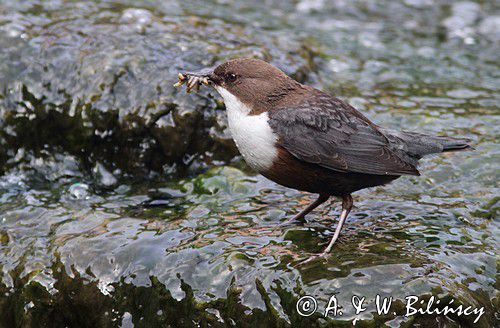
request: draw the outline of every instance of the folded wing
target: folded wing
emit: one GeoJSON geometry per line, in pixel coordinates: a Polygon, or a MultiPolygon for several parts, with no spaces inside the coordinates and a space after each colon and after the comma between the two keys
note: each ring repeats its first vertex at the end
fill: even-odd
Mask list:
{"type": "Polygon", "coordinates": [[[351,172],[381,175],[420,175],[416,167],[416,159],[409,158],[398,145],[390,144],[387,138],[380,129],[349,105],[334,97],[321,93],[304,101],[300,104],[292,106],[282,107],[269,112],[269,123],[279,138],[278,144],[300,160],[318,165],[338,172],[351,172]]]}

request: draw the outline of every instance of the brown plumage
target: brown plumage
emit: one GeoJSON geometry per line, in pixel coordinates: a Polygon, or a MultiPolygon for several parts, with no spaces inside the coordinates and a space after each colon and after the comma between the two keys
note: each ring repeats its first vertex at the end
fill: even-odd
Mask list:
{"type": "MultiPolygon", "coordinates": [[[[379,127],[344,101],[294,80],[278,69],[261,60],[244,58],[229,61],[220,65],[214,70],[206,70],[201,73],[185,73],[189,78],[188,90],[207,81],[214,86],[224,98],[226,105],[242,117],[258,116],[259,120],[246,120],[261,124],[260,118],[265,119],[265,124],[262,128],[273,140],[272,165],[255,165],[261,174],[283,186],[319,194],[318,199],[292,219],[300,219],[331,196],[341,197],[343,210],[333,238],[322,255],[330,251],[352,206],[351,193],[361,189],[386,184],[404,175],[421,175],[417,169],[418,160],[427,154],[471,149],[468,139],[430,136],[418,133],[393,131],[379,127]]],[[[254,152],[239,147],[246,160],[252,162],[254,152]]],[[[243,119],[236,123],[238,136],[246,131],[242,126],[243,119]]],[[[243,134],[252,140],[252,134],[243,134]]],[[[258,143],[248,143],[259,147],[258,143]]],[[[246,144],[244,137],[240,142],[246,144]]]]}

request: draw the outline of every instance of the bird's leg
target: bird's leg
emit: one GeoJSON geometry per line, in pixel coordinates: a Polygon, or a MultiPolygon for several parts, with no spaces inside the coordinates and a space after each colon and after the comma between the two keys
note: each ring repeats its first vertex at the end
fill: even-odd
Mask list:
{"type": "Polygon", "coordinates": [[[282,225],[285,225],[290,223],[296,220],[301,220],[308,214],[317,207],[328,200],[330,196],[326,194],[320,194],[318,198],[299,213],[293,217],[283,223],[282,225]]]}
{"type": "Polygon", "coordinates": [[[338,225],[337,226],[334,235],[328,245],[325,249],[321,254],[312,256],[305,260],[298,263],[298,266],[301,266],[312,261],[313,260],[319,257],[323,257],[329,253],[340,234],[343,225],[349,213],[352,208],[353,204],[352,195],[346,195],[342,197],[342,210],[338,225]]]}
{"type": "Polygon", "coordinates": [[[353,204],[353,200],[351,195],[346,195],[342,197],[342,210],[339,221],[336,228],[334,235],[331,240],[330,242],[321,255],[321,256],[325,255],[331,251],[332,247],[338,238],[339,236],[344,223],[348,215],[352,208],[353,204]]]}

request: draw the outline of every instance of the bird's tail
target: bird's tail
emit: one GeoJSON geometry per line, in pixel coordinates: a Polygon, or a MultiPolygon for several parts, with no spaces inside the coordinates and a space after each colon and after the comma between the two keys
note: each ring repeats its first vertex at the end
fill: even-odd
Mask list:
{"type": "Polygon", "coordinates": [[[473,150],[475,149],[469,144],[471,140],[470,139],[462,138],[445,137],[441,136],[437,136],[432,138],[441,144],[443,148],[442,152],[460,151],[473,150]]]}
{"type": "Polygon", "coordinates": [[[458,151],[474,150],[474,148],[469,144],[471,140],[464,138],[456,138],[444,136],[431,136],[413,132],[391,131],[388,138],[396,138],[396,143],[403,143],[408,154],[416,158],[420,158],[426,155],[436,153],[458,151]]]}

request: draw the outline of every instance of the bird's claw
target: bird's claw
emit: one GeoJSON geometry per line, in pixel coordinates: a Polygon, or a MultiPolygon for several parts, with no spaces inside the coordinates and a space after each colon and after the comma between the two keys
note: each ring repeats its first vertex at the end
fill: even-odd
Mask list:
{"type": "Polygon", "coordinates": [[[278,223],[276,227],[278,228],[282,228],[293,224],[296,220],[292,219],[288,219],[283,222],[278,223]]]}
{"type": "Polygon", "coordinates": [[[321,259],[326,260],[326,256],[329,254],[324,252],[320,254],[317,254],[313,255],[306,259],[296,264],[296,267],[300,267],[304,265],[313,261],[313,260],[321,258],[321,259]]]}

